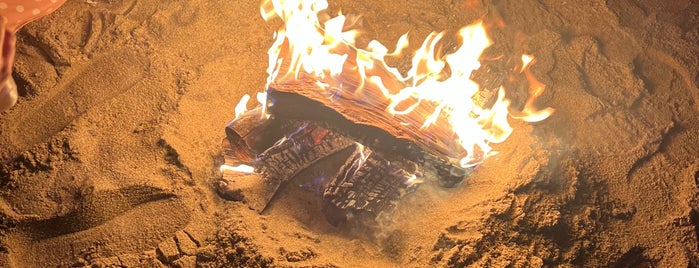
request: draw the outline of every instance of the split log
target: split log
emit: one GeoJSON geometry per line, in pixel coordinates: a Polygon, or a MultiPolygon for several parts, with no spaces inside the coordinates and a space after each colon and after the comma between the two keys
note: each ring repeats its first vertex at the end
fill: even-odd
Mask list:
{"type": "Polygon", "coordinates": [[[338,151],[351,146],[354,142],[348,139],[343,136],[323,128],[316,125],[306,123],[301,126],[293,133],[283,138],[273,146],[266,150],[257,157],[253,163],[256,172],[260,173],[268,180],[286,181],[292,178],[299,172],[319,160],[338,151]]]}
{"type": "MultiPolygon", "coordinates": [[[[326,202],[343,211],[352,211],[367,212],[375,216],[382,212],[392,210],[399,199],[407,192],[415,188],[415,174],[417,167],[415,163],[399,159],[389,159],[380,153],[358,144],[353,153],[326,187],[323,196],[326,202]]],[[[325,215],[331,223],[339,221],[332,218],[338,215],[325,215]]]]}
{"type": "Polygon", "coordinates": [[[243,163],[251,163],[255,158],[259,154],[271,146],[286,134],[294,130],[300,126],[301,122],[285,120],[277,120],[274,118],[268,118],[262,114],[261,107],[257,107],[244,113],[238,118],[230,122],[225,129],[226,136],[229,146],[224,145],[223,148],[230,148],[230,150],[223,155],[233,156],[243,163]]]}
{"type": "MultiPolygon", "coordinates": [[[[354,142],[338,134],[329,131],[316,125],[305,123],[288,133],[266,150],[258,155],[252,163],[255,171],[251,174],[223,169],[222,179],[218,181],[214,185],[219,195],[225,199],[233,201],[241,201],[260,213],[264,210],[282,184],[294,177],[299,173],[315,163],[344,149],[350,147],[354,142]]],[[[236,154],[236,149],[225,138],[223,143],[224,151],[225,165],[234,166],[241,163],[236,154]]]]}
{"type": "MultiPolygon", "coordinates": [[[[307,120],[330,130],[341,134],[377,151],[387,154],[400,155],[409,160],[419,164],[426,175],[433,175],[438,178],[439,184],[445,187],[453,187],[470,174],[470,170],[461,168],[457,163],[458,161],[450,156],[455,153],[444,149],[434,150],[424,141],[430,139],[428,134],[421,138],[415,138],[418,133],[413,130],[409,130],[384,112],[363,106],[359,103],[352,100],[346,100],[339,97],[331,100],[328,96],[323,95],[314,84],[306,80],[273,85],[267,92],[269,106],[268,110],[275,118],[287,120],[307,120]]],[[[458,148],[453,144],[451,148],[458,148]]]]}
{"type": "Polygon", "coordinates": [[[354,144],[352,140],[323,128],[316,125],[306,123],[301,126],[293,133],[281,139],[273,146],[266,150],[257,157],[253,163],[256,172],[262,175],[265,186],[264,198],[269,201],[274,195],[281,184],[291,179],[299,173],[318,161],[342,150],[354,144]]]}

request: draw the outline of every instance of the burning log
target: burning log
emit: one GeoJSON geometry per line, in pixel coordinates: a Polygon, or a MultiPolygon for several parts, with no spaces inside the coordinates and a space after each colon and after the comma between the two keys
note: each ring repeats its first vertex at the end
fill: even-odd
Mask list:
{"type": "MultiPolygon", "coordinates": [[[[337,174],[324,186],[323,197],[327,206],[331,206],[333,212],[328,212],[328,218],[331,223],[337,223],[345,218],[348,213],[363,213],[375,216],[382,211],[390,211],[401,196],[412,188],[418,169],[417,164],[405,158],[399,156],[397,149],[389,155],[374,151],[342,135],[311,123],[293,124],[297,129],[272,127],[276,125],[290,125],[286,119],[274,119],[277,123],[266,123],[259,121],[255,127],[247,127],[249,120],[260,111],[254,110],[248,112],[227,127],[228,138],[223,142],[226,165],[222,168],[223,176],[215,185],[218,194],[228,200],[245,202],[248,206],[261,213],[271,200],[280,186],[314,164],[344,150],[337,168],[337,174]],[[246,143],[240,142],[253,133],[266,133],[281,130],[287,131],[278,141],[256,156],[251,166],[246,166],[249,170],[237,169],[242,159],[238,158],[240,148],[253,153],[264,142],[252,142],[261,139],[248,139],[246,143]]],[[[386,146],[379,140],[373,140],[377,146],[386,146]]],[[[399,140],[386,138],[387,143],[399,140]]],[[[319,114],[325,112],[318,109],[319,114]]]]}
{"type": "MultiPolygon", "coordinates": [[[[386,62],[386,58],[401,58],[401,51],[409,46],[406,34],[399,39],[393,53],[373,39],[365,48],[358,47],[355,37],[358,32],[343,14],[326,20],[313,15],[327,9],[327,2],[320,1],[264,1],[261,9],[264,20],[280,17],[285,23],[275,35],[275,41],[270,48],[266,94],[258,94],[258,102],[267,103],[264,108],[269,114],[261,115],[261,110],[246,113],[227,128],[227,163],[241,161],[252,164],[261,185],[247,183],[251,177],[240,177],[240,191],[262,192],[261,198],[247,201],[260,212],[264,208],[281,184],[290,180],[306,169],[327,168],[324,159],[337,158],[332,167],[338,173],[323,186],[324,210],[329,221],[352,213],[377,215],[382,211],[391,209],[396,201],[410,188],[418,172],[428,178],[435,178],[443,187],[453,187],[469,175],[473,168],[493,153],[490,144],[504,142],[513,130],[508,121],[509,116],[529,122],[544,120],[553,109],[537,110],[533,102],[543,91],[543,84],[536,82],[527,71],[533,57],[523,55],[521,69],[533,84],[523,112],[510,114],[510,101],[506,99],[503,87],[485,94],[472,78],[481,65],[478,58],[492,44],[482,21],[460,28],[457,35],[461,44],[453,53],[442,54],[442,33],[431,33],[413,55],[411,68],[404,73],[386,62]],[[357,144],[353,153],[351,144],[357,144]]],[[[231,184],[221,182],[223,192],[235,198],[244,199],[231,184]]],[[[243,112],[250,98],[247,94],[236,107],[236,113],[243,112]]]]}
{"type": "Polygon", "coordinates": [[[255,171],[263,175],[268,184],[278,187],[281,183],[290,179],[300,172],[319,160],[337,152],[352,145],[352,141],[338,134],[331,132],[326,129],[311,124],[305,123],[297,130],[289,136],[283,138],[273,146],[266,150],[258,156],[254,162],[255,171]]]}
{"type": "Polygon", "coordinates": [[[262,114],[260,106],[243,114],[228,124],[225,129],[226,137],[223,148],[230,149],[224,154],[235,158],[244,163],[251,163],[258,154],[270,147],[292,129],[296,129],[300,124],[299,122],[281,121],[268,118],[262,114]]]}
{"type": "MultiPolygon", "coordinates": [[[[263,211],[281,185],[315,163],[352,145],[354,142],[340,135],[309,123],[297,124],[276,122],[262,125],[252,128],[245,128],[246,124],[241,124],[242,121],[235,120],[227,128],[227,132],[236,129],[233,138],[236,145],[229,141],[230,135],[223,142],[226,165],[222,167],[223,178],[215,184],[216,189],[220,196],[233,201],[242,201],[246,203],[253,209],[259,212],[263,211]],[[268,137],[249,138],[245,148],[245,153],[252,152],[258,148],[276,133],[282,137],[275,143],[254,158],[251,166],[244,164],[240,165],[242,159],[238,158],[242,138],[250,135],[239,135],[248,129],[255,129],[257,133],[266,133],[268,137]],[[292,133],[288,130],[291,125],[296,126],[292,133]],[[242,166],[249,170],[237,169],[242,166]],[[289,132],[278,132],[285,129],[289,132]],[[280,128],[281,124],[287,126],[280,128]]],[[[259,117],[259,111],[252,110],[240,118],[250,118],[250,114],[254,114],[259,117]]]]}
{"type": "Polygon", "coordinates": [[[419,164],[425,173],[437,178],[440,185],[446,187],[453,187],[470,174],[470,170],[462,168],[451,159],[448,151],[435,151],[425,145],[429,137],[424,137],[422,141],[417,139],[418,133],[414,130],[397,123],[395,119],[387,115],[383,111],[367,106],[356,100],[338,98],[332,99],[322,94],[311,81],[299,80],[283,84],[276,84],[267,91],[268,101],[268,112],[275,118],[287,120],[307,120],[344,135],[374,150],[389,154],[400,155],[409,160],[419,164]]]}
{"type": "MultiPolygon", "coordinates": [[[[323,195],[327,205],[331,205],[338,209],[346,212],[353,211],[367,212],[375,215],[383,211],[390,211],[401,196],[415,187],[417,164],[401,159],[390,159],[379,153],[357,143],[354,151],[341,168],[336,176],[327,185],[323,195]]],[[[337,223],[343,219],[333,217],[342,217],[342,215],[325,214],[331,223],[337,223]]]]}

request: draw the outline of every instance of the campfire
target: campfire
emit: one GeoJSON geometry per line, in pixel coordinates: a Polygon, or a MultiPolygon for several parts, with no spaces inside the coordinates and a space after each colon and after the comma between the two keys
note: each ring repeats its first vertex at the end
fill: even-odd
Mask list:
{"type": "Polygon", "coordinates": [[[246,94],[235,108],[236,117],[225,129],[226,137],[223,141],[225,164],[221,167],[222,179],[216,185],[220,195],[226,199],[244,202],[260,213],[264,210],[279,188],[307,169],[323,170],[321,176],[314,178],[323,202],[323,210],[330,222],[336,224],[353,214],[375,216],[382,212],[390,212],[403,196],[414,190],[422,183],[433,182],[445,187],[456,187],[483,161],[495,154],[490,144],[504,142],[513,130],[508,122],[509,118],[533,122],[545,119],[554,111],[550,108],[536,109],[534,100],[543,93],[544,85],[536,80],[529,70],[534,58],[525,54],[513,73],[524,75],[530,83],[529,96],[520,111],[512,111],[504,88],[482,89],[472,80],[473,72],[481,67],[479,60],[483,51],[491,45],[483,21],[463,27],[456,35],[461,44],[454,53],[442,54],[440,48],[445,33],[431,33],[412,55],[412,67],[406,72],[388,64],[386,60],[403,58],[408,47],[407,34],[401,37],[392,52],[378,41],[372,41],[362,49],[357,44],[356,18],[341,14],[326,20],[321,20],[328,6],[324,0],[265,0],[260,11],[265,20],[279,18],[285,23],[275,34],[275,40],[269,51],[269,63],[266,90],[256,95],[258,106],[248,110],[251,97],[246,94]]]}

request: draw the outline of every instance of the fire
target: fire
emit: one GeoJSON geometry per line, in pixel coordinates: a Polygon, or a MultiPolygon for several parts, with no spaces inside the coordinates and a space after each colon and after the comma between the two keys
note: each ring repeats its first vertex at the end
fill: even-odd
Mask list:
{"type": "MultiPolygon", "coordinates": [[[[264,0],[261,6],[261,15],[266,21],[279,17],[285,23],[274,35],[275,40],[268,51],[269,59],[267,87],[276,82],[311,77],[315,80],[319,90],[362,97],[393,115],[400,124],[417,126],[427,136],[434,131],[450,131],[455,141],[462,148],[459,161],[462,167],[470,167],[478,164],[494,153],[489,144],[504,142],[513,130],[508,121],[509,117],[530,122],[544,120],[554,112],[550,107],[539,111],[534,104],[535,99],[544,92],[545,86],[532,75],[529,68],[534,61],[532,56],[523,55],[521,71],[530,83],[530,97],[526,102],[523,110],[510,113],[510,101],[505,98],[505,89],[500,87],[494,104],[486,108],[473,99],[481,88],[471,78],[472,72],[480,68],[479,56],[492,44],[481,21],[464,27],[458,32],[459,48],[451,54],[440,56],[439,45],[445,33],[433,33],[427,36],[419,49],[413,54],[412,66],[405,75],[386,63],[387,58],[400,57],[408,46],[407,34],[402,35],[392,53],[379,41],[370,41],[366,48],[358,48],[355,41],[359,33],[354,27],[355,18],[341,14],[322,22],[317,15],[328,8],[326,0],[264,0]],[[377,99],[370,96],[382,96],[377,99]]],[[[236,114],[243,113],[250,96],[246,95],[236,107],[236,114]]],[[[258,96],[258,101],[265,101],[258,96]]]]}
{"type": "Polygon", "coordinates": [[[238,119],[243,114],[247,111],[247,104],[251,98],[250,95],[246,94],[245,94],[238,103],[235,108],[235,119],[238,119]]]}
{"type": "Polygon", "coordinates": [[[521,70],[525,75],[530,84],[530,92],[529,90],[530,98],[526,102],[523,110],[521,115],[513,115],[514,118],[520,119],[529,122],[535,122],[540,121],[545,119],[553,113],[554,109],[549,107],[542,110],[537,110],[534,105],[534,102],[538,96],[542,95],[545,89],[545,85],[537,80],[534,76],[529,69],[534,62],[534,58],[529,55],[522,55],[522,59],[523,65],[521,70]]]}
{"type": "MultiPolygon", "coordinates": [[[[237,105],[236,105],[234,110],[235,112],[235,116],[234,120],[235,120],[241,117],[244,113],[248,111],[248,103],[251,97],[247,94],[245,94],[240,100],[237,105]]],[[[266,114],[266,92],[258,92],[256,95],[256,99],[261,106],[261,115],[268,118],[270,116],[266,114]]]]}
{"type": "Polygon", "coordinates": [[[233,166],[224,164],[220,166],[220,172],[228,171],[242,173],[246,174],[250,174],[254,172],[254,167],[244,164],[240,164],[233,166]]]}

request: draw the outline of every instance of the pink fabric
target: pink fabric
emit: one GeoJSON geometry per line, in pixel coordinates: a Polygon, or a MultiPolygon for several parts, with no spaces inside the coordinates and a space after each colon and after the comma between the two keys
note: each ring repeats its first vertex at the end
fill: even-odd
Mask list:
{"type": "Polygon", "coordinates": [[[5,17],[7,20],[7,30],[12,31],[16,31],[29,22],[49,14],[54,11],[66,1],[64,0],[0,0],[0,15],[5,17]]]}
{"type": "Polygon", "coordinates": [[[0,113],[14,105],[17,100],[17,93],[16,86],[11,77],[15,51],[16,31],[26,24],[32,21],[49,14],[54,11],[63,4],[67,0],[0,0],[0,113]]]}

